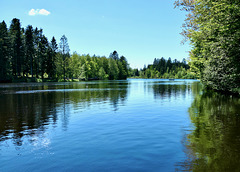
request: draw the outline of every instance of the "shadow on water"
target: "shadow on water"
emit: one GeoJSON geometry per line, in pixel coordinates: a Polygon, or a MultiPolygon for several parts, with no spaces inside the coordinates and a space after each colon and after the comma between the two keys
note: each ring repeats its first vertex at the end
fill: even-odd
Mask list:
{"type": "Polygon", "coordinates": [[[158,82],[158,84],[155,84],[151,86],[154,94],[154,98],[157,99],[168,99],[171,97],[175,97],[175,98],[181,95],[184,99],[187,95],[193,94],[193,96],[194,96],[199,93],[199,92],[201,89],[201,84],[198,83],[200,82],[192,81],[180,81],[168,82],[164,81],[166,82],[158,82]]]}
{"type": "Polygon", "coordinates": [[[185,152],[188,158],[184,161],[177,164],[177,170],[182,171],[240,171],[240,126],[240,101],[239,97],[235,97],[223,95],[219,93],[209,92],[204,92],[196,95],[194,101],[189,109],[189,114],[191,121],[194,126],[193,130],[186,134],[186,137],[182,140],[185,147],[185,152]]]}
{"type": "Polygon", "coordinates": [[[0,142],[4,141],[9,139],[13,141],[15,145],[20,146],[22,145],[22,137],[26,135],[33,136],[40,132],[44,132],[48,125],[52,124],[54,126],[61,120],[63,130],[67,130],[69,119],[73,110],[77,111],[93,106],[98,103],[111,103],[114,111],[118,110],[118,106],[125,103],[128,93],[128,82],[120,81],[116,81],[109,83],[108,81],[104,82],[99,81],[97,82],[65,83],[52,83],[18,84],[6,84],[0,85],[0,142]]]}

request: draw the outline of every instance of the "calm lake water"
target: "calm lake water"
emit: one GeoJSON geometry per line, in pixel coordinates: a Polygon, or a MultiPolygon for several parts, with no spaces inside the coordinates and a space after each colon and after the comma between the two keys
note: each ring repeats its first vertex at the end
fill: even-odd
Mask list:
{"type": "Polygon", "coordinates": [[[173,81],[156,79],[130,79],[125,81],[105,81],[62,83],[36,83],[0,84],[0,171],[219,171],[240,171],[240,98],[202,91],[201,84],[196,80],[177,80],[173,81]]]}

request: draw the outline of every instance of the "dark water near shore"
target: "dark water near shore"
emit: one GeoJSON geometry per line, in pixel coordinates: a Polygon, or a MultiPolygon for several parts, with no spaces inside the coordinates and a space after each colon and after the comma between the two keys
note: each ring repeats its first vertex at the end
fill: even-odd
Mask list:
{"type": "Polygon", "coordinates": [[[42,83],[0,84],[0,171],[240,171],[240,98],[202,91],[200,82],[193,80],[177,80],[173,81],[154,79],[131,79],[126,81],[102,81],[67,83],[42,83]]]}

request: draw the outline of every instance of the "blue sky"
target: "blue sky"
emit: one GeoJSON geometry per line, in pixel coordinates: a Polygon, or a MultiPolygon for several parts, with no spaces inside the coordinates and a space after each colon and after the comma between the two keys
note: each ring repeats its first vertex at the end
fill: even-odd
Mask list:
{"type": "Polygon", "coordinates": [[[174,0],[1,0],[0,13],[0,21],[5,20],[8,26],[13,18],[19,18],[21,22],[22,27],[29,25],[43,29],[43,33],[47,36],[49,41],[54,35],[59,43],[61,35],[65,34],[68,39],[69,45],[71,52],[75,51],[80,54],[85,54],[107,56],[115,50],[121,55],[125,56],[132,67],[142,68],[146,64],[151,64],[155,58],[159,58],[163,57],[181,60],[188,57],[188,52],[190,48],[188,44],[181,45],[182,36],[180,35],[182,22],[184,22],[185,14],[178,9],[174,9],[174,0]],[[28,15],[31,9],[33,13],[37,11],[38,15],[28,15]]]}

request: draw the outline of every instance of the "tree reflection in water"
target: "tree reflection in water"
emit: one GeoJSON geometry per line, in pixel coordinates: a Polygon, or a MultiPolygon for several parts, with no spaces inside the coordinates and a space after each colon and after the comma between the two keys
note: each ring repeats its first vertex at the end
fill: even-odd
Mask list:
{"type": "Polygon", "coordinates": [[[156,84],[154,84],[151,86],[153,90],[155,100],[156,99],[167,99],[171,98],[171,97],[176,99],[177,97],[181,96],[185,99],[187,95],[193,94],[194,96],[197,94],[199,94],[200,89],[201,91],[201,86],[198,81],[197,83],[195,80],[195,82],[184,80],[186,81],[175,81],[169,82],[163,81],[159,82],[156,84]]]}
{"type": "Polygon", "coordinates": [[[99,82],[64,83],[55,83],[23,84],[16,84],[2,85],[0,88],[0,143],[6,140],[12,140],[15,145],[20,146],[23,144],[23,136],[30,136],[29,142],[34,141],[35,135],[40,139],[47,127],[51,124],[54,126],[60,120],[62,124],[62,129],[67,130],[69,118],[72,111],[86,108],[98,103],[110,102],[112,104],[113,110],[118,110],[119,104],[123,104],[127,97],[127,92],[128,82],[120,81],[113,81],[110,85],[108,81],[104,82],[99,81],[99,82]]]}
{"type": "Polygon", "coordinates": [[[209,92],[205,92],[202,94],[197,94],[194,101],[189,109],[189,114],[192,122],[194,126],[194,130],[189,133],[183,142],[186,148],[186,153],[189,159],[178,164],[177,163],[178,169],[183,169],[187,171],[240,171],[240,165],[239,167],[240,157],[240,101],[239,97],[223,95],[219,93],[209,92]]]}

